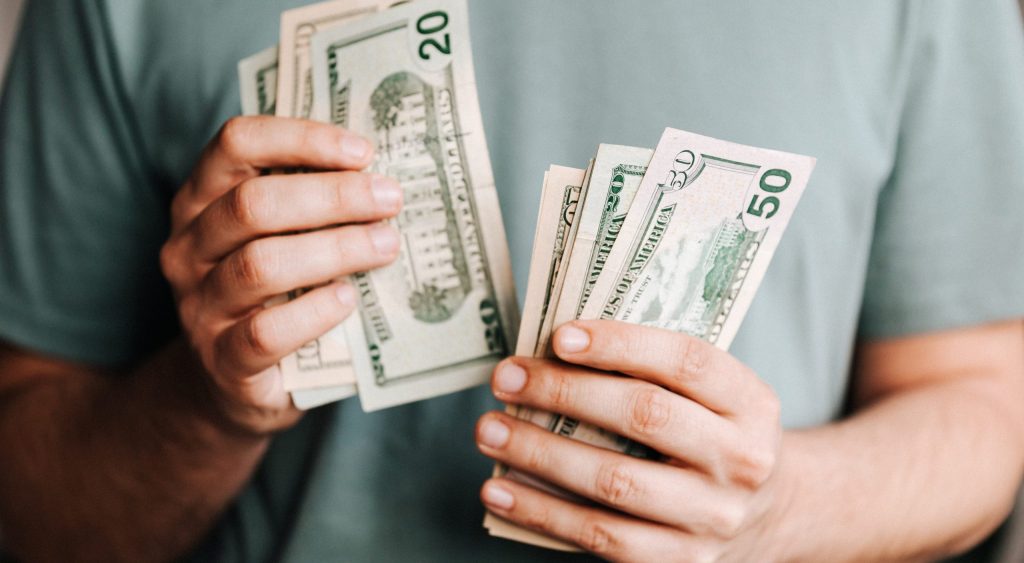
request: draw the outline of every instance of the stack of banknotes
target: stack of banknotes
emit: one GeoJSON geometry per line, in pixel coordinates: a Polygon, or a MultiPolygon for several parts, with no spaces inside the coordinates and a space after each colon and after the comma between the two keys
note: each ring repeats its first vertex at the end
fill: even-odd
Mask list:
{"type": "Polygon", "coordinates": [[[505,235],[481,120],[473,68],[465,0],[421,0],[396,4],[394,0],[336,0],[285,11],[281,16],[280,43],[239,62],[243,113],[315,119],[357,132],[374,142],[377,155],[371,171],[398,179],[404,190],[404,209],[394,221],[402,236],[401,254],[393,265],[351,277],[359,297],[359,314],[284,359],[280,365],[285,386],[297,406],[307,409],[359,394],[364,410],[375,410],[449,393],[486,382],[496,363],[509,354],[518,324],[518,312],[505,235]]]}
{"type": "MultiPolygon", "coordinates": [[[[601,144],[586,170],[551,165],[544,178],[523,315],[515,351],[519,356],[552,357],[549,338],[556,327],[576,319],[608,319],[663,328],[701,338],[722,349],[728,349],[759,286],[778,243],[800,199],[815,164],[814,158],[741,145],[669,128],[665,130],[655,149],[601,144]]],[[[510,413],[569,438],[631,455],[656,458],[658,453],[597,427],[554,413],[511,407],[510,413]]],[[[531,532],[489,514],[484,523],[492,535],[552,548],[570,550],[572,546],[531,532]]],[[[572,496],[526,475],[498,466],[494,472],[568,497],[572,496]]]]}
{"type": "MultiPolygon", "coordinates": [[[[378,148],[372,171],[398,178],[405,192],[405,208],[395,221],[403,240],[400,258],[390,267],[351,276],[359,294],[359,314],[281,362],[286,387],[299,407],[309,408],[358,394],[365,409],[373,410],[448,393],[486,382],[495,364],[509,354],[551,358],[550,335],[561,324],[576,319],[610,319],[687,333],[727,350],[737,331],[806,186],[815,163],[814,158],[727,142],[671,128],[665,130],[655,149],[602,144],[586,170],[552,165],[544,177],[522,321],[518,317],[507,246],[484,137],[473,73],[465,0],[420,0],[392,5],[395,0],[335,0],[282,13],[280,43],[239,63],[243,113],[316,119],[368,136],[378,148]]],[[[524,408],[511,408],[510,412],[566,437],[636,456],[657,456],[643,446],[577,420],[524,408]]],[[[492,535],[564,550],[570,547],[489,515],[484,522],[492,535]]],[[[516,471],[497,466],[495,472],[567,495],[516,471]]]]}

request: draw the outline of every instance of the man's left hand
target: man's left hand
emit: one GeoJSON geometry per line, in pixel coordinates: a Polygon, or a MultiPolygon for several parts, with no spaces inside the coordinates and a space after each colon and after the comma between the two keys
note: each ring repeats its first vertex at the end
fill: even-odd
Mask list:
{"type": "Polygon", "coordinates": [[[561,414],[589,423],[646,445],[664,456],[664,461],[642,460],[568,439],[497,411],[482,416],[477,427],[478,446],[485,455],[595,502],[587,507],[508,479],[494,478],[484,484],[480,497],[492,512],[520,525],[575,544],[607,559],[636,561],[667,560],[702,561],[743,560],[758,555],[757,540],[765,533],[776,498],[776,469],[781,437],[778,399],[769,386],[739,360],[699,339],[663,330],[609,321],[577,321],[561,327],[553,337],[555,352],[563,362],[518,357],[505,361],[496,368],[492,383],[495,396],[502,401],[561,414]]]}

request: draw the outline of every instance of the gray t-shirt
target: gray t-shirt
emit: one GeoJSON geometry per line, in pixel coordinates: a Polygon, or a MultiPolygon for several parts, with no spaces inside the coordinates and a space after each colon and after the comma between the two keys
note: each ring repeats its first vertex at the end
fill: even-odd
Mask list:
{"type": "MultiPolygon", "coordinates": [[[[821,424],[841,416],[856,341],[944,329],[1024,315],[1024,44],[1014,1],[770,2],[478,0],[470,3],[474,56],[487,135],[519,289],[524,289],[542,173],[550,163],[583,166],[600,142],[653,146],[665,126],[818,157],[818,166],[732,350],[778,391],[787,428],[821,424]]],[[[77,2],[34,0],[28,6],[0,111],[0,338],[59,357],[100,364],[131,364],[175,333],[173,302],[158,269],[157,251],[168,231],[168,203],[218,125],[239,111],[236,62],[276,41],[279,12],[300,2],[275,0],[77,2]]],[[[482,529],[478,489],[492,465],[476,452],[471,431],[478,415],[498,405],[484,388],[367,415],[354,400],[315,411],[275,441],[260,470],[197,555],[217,560],[492,561],[573,557],[490,539],[482,529]]]]}

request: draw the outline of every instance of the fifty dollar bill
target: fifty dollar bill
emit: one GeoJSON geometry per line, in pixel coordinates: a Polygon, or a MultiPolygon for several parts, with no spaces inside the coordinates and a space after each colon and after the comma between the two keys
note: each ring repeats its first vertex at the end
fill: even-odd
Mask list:
{"type": "MultiPolygon", "coordinates": [[[[583,291],[559,297],[583,303],[580,319],[602,318],[664,328],[700,338],[727,350],[745,315],[809,179],[816,160],[810,157],[740,145],[673,129],[665,130],[588,298],[583,291]]],[[[561,435],[601,447],[642,457],[658,455],[644,446],[578,420],[551,413],[530,411],[522,413],[534,422],[561,435]]],[[[568,548],[564,545],[506,522],[495,524],[492,517],[491,534],[532,544],[568,548]]]]}
{"type": "MultiPolygon", "coordinates": [[[[604,144],[598,148],[586,190],[586,198],[577,217],[578,226],[571,250],[567,254],[564,280],[556,308],[549,313],[553,319],[548,325],[548,331],[567,322],[578,318],[608,258],[619,231],[643,178],[653,154],[651,149],[604,144]]],[[[541,339],[547,342],[551,334],[545,334],[541,339]]]]}

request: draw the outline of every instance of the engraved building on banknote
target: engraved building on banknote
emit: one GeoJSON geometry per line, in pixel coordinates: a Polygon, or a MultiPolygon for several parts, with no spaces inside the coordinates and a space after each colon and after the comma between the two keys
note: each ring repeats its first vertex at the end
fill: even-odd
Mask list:
{"type": "Polygon", "coordinates": [[[452,198],[443,169],[447,164],[435,124],[442,117],[431,115],[445,108],[446,104],[434,105],[447,99],[446,92],[436,92],[416,77],[406,73],[399,73],[389,77],[380,84],[371,99],[380,147],[382,172],[400,180],[405,194],[404,210],[397,220],[407,248],[401,261],[412,310],[416,318],[425,322],[438,322],[448,319],[462,303],[471,288],[460,233],[454,228],[452,198]]]}
{"type": "Polygon", "coordinates": [[[722,313],[730,307],[742,284],[756,248],[765,233],[747,230],[741,217],[724,220],[696,240],[680,239],[674,251],[666,252],[662,249],[651,264],[647,279],[671,280],[658,288],[641,286],[634,299],[640,311],[640,322],[703,338],[714,335],[716,322],[722,313]],[[679,263],[690,263],[690,267],[676,268],[679,263]]]}

